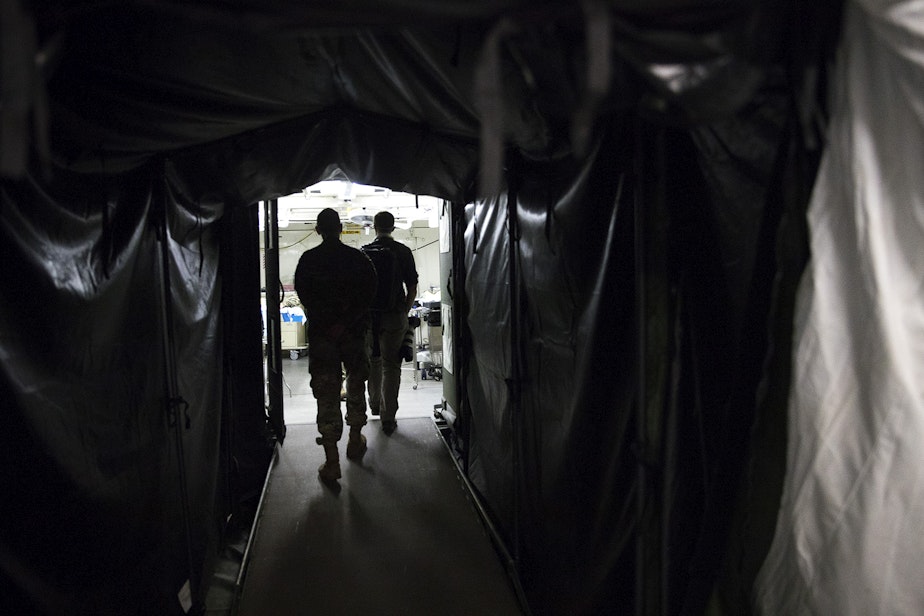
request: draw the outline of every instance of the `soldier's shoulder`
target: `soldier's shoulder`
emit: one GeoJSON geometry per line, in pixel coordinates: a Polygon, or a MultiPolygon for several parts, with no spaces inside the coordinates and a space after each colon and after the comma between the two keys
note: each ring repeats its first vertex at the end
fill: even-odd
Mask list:
{"type": "Polygon", "coordinates": [[[303,252],[299,258],[298,264],[309,263],[314,260],[318,257],[317,247],[306,250],[303,252]]]}

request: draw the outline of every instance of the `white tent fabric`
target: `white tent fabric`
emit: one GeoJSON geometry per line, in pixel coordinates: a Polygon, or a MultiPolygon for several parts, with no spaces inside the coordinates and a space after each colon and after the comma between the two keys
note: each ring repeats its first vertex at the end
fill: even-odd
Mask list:
{"type": "Polygon", "coordinates": [[[757,608],[761,614],[924,614],[924,4],[921,0],[881,1],[848,2],[831,103],[829,141],[809,209],[812,260],[804,276],[796,311],[793,384],[790,396],[788,466],[775,536],[755,586],[757,608]]]}

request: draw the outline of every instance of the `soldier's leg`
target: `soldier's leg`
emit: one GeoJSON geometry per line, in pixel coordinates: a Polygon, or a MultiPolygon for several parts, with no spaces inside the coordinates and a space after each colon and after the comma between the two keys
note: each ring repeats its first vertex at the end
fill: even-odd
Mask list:
{"type": "Polygon", "coordinates": [[[367,423],[366,404],[364,395],[366,382],[370,377],[370,361],[364,337],[357,337],[347,343],[343,349],[343,364],[346,375],[346,423],[351,427],[356,426],[361,427],[367,423]]]}
{"type": "Polygon", "coordinates": [[[340,477],[339,456],[337,444],[342,435],[343,421],[340,406],[340,396],[342,373],[339,351],[333,343],[324,339],[310,341],[309,347],[309,361],[310,385],[318,407],[317,424],[320,435],[318,442],[324,447],[326,460],[319,470],[321,478],[327,480],[335,480],[340,477]]]}
{"type": "Polygon", "coordinates": [[[380,338],[382,369],[382,398],[381,416],[383,427],[387,432],[394,427],[395,416],[398,409],[398,396],[400,384],[401,360],[401,347],[407,327],[407,315],[402,312],[383,313],[380,338]]]}
{"type": "MultiPolygon", "coordinates": [[[[382,408],[382,363],[380,351],[380,340],[376,343],[378,323],[367,332],[366,338],[367,342],[366,345],[369,357],[369,371],[367,379],[368,383],[369,408],[370,408],[372,415],[380,415],[382,408]]],[[[373,320],[378,321],[380,315],[374,315],[373,320]]]]}
{"type": "Polygon", "coordinates": [[[346,375],[346,422],[350,427],[350,433],[347,446],[347,457],[352,460],[357,460],[362,458],[366,450],[366,439],[361,433],[362,428],[367,422],[365,396],[365,383],[369,376],[369,360],[365,334],[359,334],[344,342],[342,350],[343,363],[346,375]]]}

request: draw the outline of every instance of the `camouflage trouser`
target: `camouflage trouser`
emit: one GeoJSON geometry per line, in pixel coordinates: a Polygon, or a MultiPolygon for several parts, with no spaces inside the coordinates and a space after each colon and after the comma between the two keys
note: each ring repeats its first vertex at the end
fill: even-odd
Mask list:
{"type": "Polygon", "coordinates": [[[399,310],[376,315],[372,318],[379,318],[379,341],[380,356],[376,357],[372,351],[374,342],[370,330],[369,343],[371,356],[369,381],[368,385],[370,406],[374,409],[378,409],[382,421],[394,420],[398,407],[398,395],[400,386],[401,366],[402,359],[400,353],[405,334],[408,328],[408,318],[406,312],[399,310]]]}
{"type": "Polygon", "coordinates": [[[365,342],[367,333],[364,329],[358,332],[346,332],[337,339],[317,334],[309,337],[308,357],[309,361],[310,385],[318,406],[317,423],[322,442],[338,442],[344,429],[340,406],[340,396],[344,372],[346,376],[346,423],[351,426],[363,426],[366,422],[365,382],[369,375],[369,357],[365,342]]]}

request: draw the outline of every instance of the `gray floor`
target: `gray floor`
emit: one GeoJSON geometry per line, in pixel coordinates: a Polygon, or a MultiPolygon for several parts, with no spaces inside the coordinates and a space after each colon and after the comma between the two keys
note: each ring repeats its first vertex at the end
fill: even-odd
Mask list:
{"type": "MultiPolygon", "coordinates": [[[[308,357],[303,357],[292,361],[286,353],[283,361],[283,406],[286,425],[309,423],[316,424],[317,406],[309,388],[308,357]]],[[[399,391],[399,408],[396,418],[433,417],[434,405],[439,405],[442,400],[442,382],[431,379],[421,379],[418,371],[414,369],[414,364],[404,363],[402,370],[402,379],[399,391]]]]}
{"type": "Polygon", "coordinates": [[[515,593],[431,417],[399,418],[398,431],[386,437],[375,420],[366,428],[369,450],[359,464],[342,458],[343,476],[335,490],[320,482],[316,472],[324,451],[313,442],[316,435],[313,424],[290,424],[267,483],[263,508],[257,523],[236,613],[240,616],[271,614],[275,616],[316,614],[417,615],[521,614],[515,593]]]}

